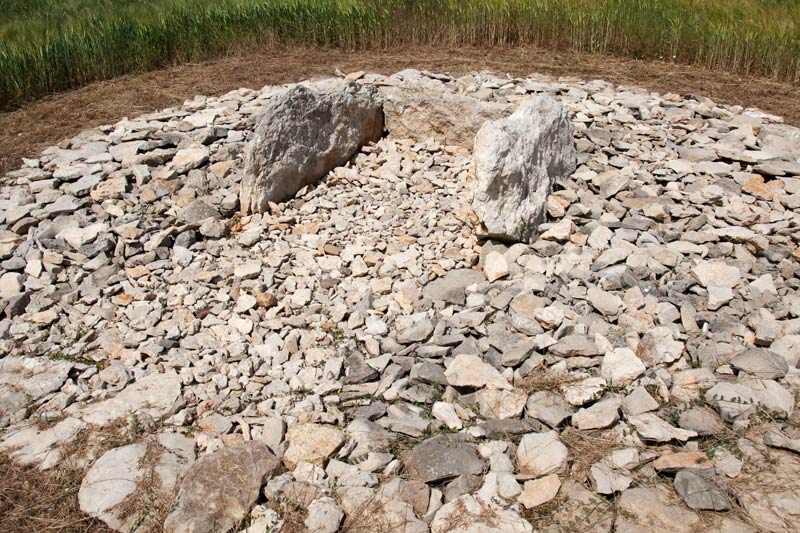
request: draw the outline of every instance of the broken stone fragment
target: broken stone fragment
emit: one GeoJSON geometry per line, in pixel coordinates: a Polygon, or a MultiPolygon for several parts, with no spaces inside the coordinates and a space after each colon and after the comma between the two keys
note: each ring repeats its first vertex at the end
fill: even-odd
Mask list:
{"type": "Polygon", "coordinates": [[[151,497],[171,498],[177,484],[195,459],[193,441],[179,434],[161,433],[156,439],[112,449],[101,456],[88,471],[82,481],[78,496],[78,501],[82,511],[101,520],[113,529],[120,531],[131,531],[140,526],[161,528],[161,524],[153,524],[148,509],[151,497]]]}
{"type": "Polygon", "coordinates": [[[460,354],[452,361],[445,372],[445,375],[449,384],[455,387],[459,387],[482,388],[510,390],[512,387],[508,382],[495,368],[481,360],[477,355],[460,354]]]}
{"type": "Polygon", "coordinates": [[[289,427],[285,437],[288,445],[283,457],[284,463],[290,467],[294,467],[300,462],[307,462],[322,466],[327,459],[344,443],[345,436],[343,431],[332,426],[317,424],[300,424],[289,427]]]}
{"type": "Polygon", "coordinates": [[[537,477],[560,472],[566,464],[568,450],[558,437],[558,433],[553,431],[542,433],[527,433],[521,440],[517,452],[517,461],[521,475],[537,477]]]}
{"type": "Polygon", "coordinates": [[[279,466],[280,462],[263,443],[251,441],[244,444],[226,447],[198,459],[186,472],[172,511],[164,522],[164,532],[169,533],[209,533],[229,530],[245,518],[258,497],[262,484],[279,466]]]}
{"type": "Polygon", "coordinates": [[[440,508],[431,524],[431,533],[488,533],[492,531],[501,531],[511,533],[531,533],[533,529],[530,523],[523,519],[514,509],[504,509],[470,494],[465,494],[440,508]]]}
{"type": "Polygon", "coordinates": [[[561,486],[561,482],[557,474],[553,474],[534,480],[529,480],[524,483],[523,492],[519,495],[518,500],[524,507],[530,509],[542,505],[555,498],[561,486]]]}
{"type": "Polygon", "coordinates": [[[475,475],[483,473],[485,465],[477,452],[477,447],[469,442],[465,437],[458,434],[451,434],[432,437],[422,442],[403,455],[403,461],[410,479],[420,480],[426,483],[445,480],[464,475],[475,475]]]}
{"type": "Polygon", "coordinates": [[[684,500],[690,508],[698,510],[726,511],[731,509],[731,502],[728,496],[717,484],[711,475],[701,472],[689,470],[681,470],[676,475],[674,481],[674,486],[677,492],[684,500]]]}

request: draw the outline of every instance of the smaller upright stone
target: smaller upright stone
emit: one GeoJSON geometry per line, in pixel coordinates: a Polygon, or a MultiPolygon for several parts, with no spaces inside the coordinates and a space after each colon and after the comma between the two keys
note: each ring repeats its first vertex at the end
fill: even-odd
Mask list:
{"type": "Polygon", "coordinates": [[[577,155],[572,138],[572,128],[564,108],[553,98],[542,97],[524,101],[512,115],[506,118],[486,122],[475,137],[474,156],[477,185],[473,201],[473,208],[484,226],[489,237],[505,240],[529,242],[544,217],[553,182],[567,177],[575,171],[577,155]]]}

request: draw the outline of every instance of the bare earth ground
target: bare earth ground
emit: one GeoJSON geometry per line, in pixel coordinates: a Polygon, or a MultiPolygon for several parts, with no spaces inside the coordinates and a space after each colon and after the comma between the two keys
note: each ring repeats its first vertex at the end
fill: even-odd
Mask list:
{"type": "Polygon", "coordinates": [[[533,48],[492,48],[488,49],[408,48],[390,51],[350,52],[296,48],[264,49],[197,64],[188,64],[93,84],[78,90],[49,97],[13,112],[0,114],[0,175],[19,166],[21,157],[34,156],[44,148],[87,128],[178,104],[199,94],[216,95],[241,87],[257,88],[270,84],[279,84],[322,75],[333,75],[335,67],[345,71],[365,70],[387,74],[410,67],[461,74],[471,71],[485,69],[522,76],[534,72],[554,75],[606,80],[619,84],[633,84],[663,93],[698,94],[726,103],[758,107],[767,112],[783,116],[789,124],[800,124],[800,87],[791,84],[664,62],[639,60],[533,48]]]}

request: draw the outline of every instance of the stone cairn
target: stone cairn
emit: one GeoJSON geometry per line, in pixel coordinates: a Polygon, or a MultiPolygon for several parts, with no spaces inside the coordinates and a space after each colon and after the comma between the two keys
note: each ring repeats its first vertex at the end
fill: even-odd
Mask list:
{"type": "Polygon", "coordinates": [[[298,531],[514,532],[549,531],[800,531],[800,421],[794,407],[800,384],[800,215],[800,130],[755,109],[721,105],[699,96],[661,95],[602,82],[475,73],[461,77],[408,70],[389,76],[363,73],[186,101],[183,106],[88,130],[30,160],[3,179],[0,201],[0,450],[13,460],[45,470],[76,464],[86,472],[78,497],[81,509],[119,531],[215,532],[298,531]]]}

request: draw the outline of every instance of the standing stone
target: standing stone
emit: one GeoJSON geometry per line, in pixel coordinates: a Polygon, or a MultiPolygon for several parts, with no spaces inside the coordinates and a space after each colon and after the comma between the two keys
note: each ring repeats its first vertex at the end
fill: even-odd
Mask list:
{"type": "Polygon", "coordinates": [[[243,213],[264,212],[270,202],[280,202],[291,198],[303,187],[314,183],[331,170],[349,160],[362,145],[379,140],[383,127],[383,118],[380,101],[374,87],[361,85],[354,82],[337,82],[317,89],[298,85],[274,97],[259,118],[254,137],[246,149],[245,171],[240,192],[240,203],[243,213]]]}
{"type": "Polygon", "coordinates": [[[486,228],[488,236],[504,240],[529,241],[544,216],[548,198],[555,180],[566,178],[574,172],[576,167],[576,153],[572,139],[572,130],[565,109],[555,100],[548,96],[526,101],[509,117],[485,123],[475,138],[474,156],[477,185],[472,207],[486,228]]]}
{"type": "Polygon", "coordinates": [[[258,497],[264,479],[275,471],[281,462],[270,452],[265,444],[255,441],[250,441],[244,444],[223,448],[214,453],[203,456],[192,465],[183,479],[174,508],[164,523],[164,533],[208,533],[230,530],[245,517],[258,497]]]}

